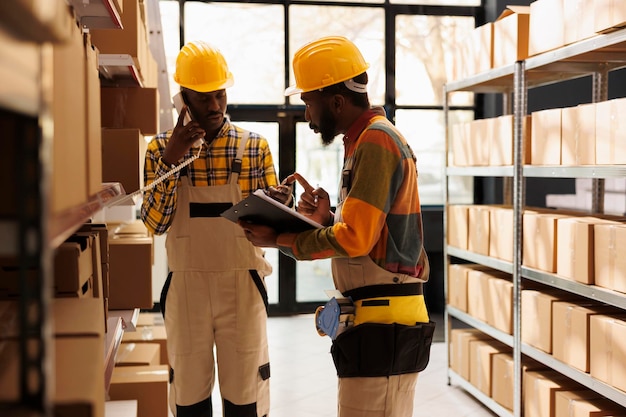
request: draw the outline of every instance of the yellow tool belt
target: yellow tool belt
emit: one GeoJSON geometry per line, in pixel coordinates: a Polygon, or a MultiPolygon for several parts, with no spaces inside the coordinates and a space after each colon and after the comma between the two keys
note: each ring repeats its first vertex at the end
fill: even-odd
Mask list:
{"type": "Polygon", "coordinates": [[[379,323],[388,324],[395,323],[409,325],[413,325],[417,322],[429,322],[429,317],[426,308],[423,295],[414,295],[410,296],[380,297],[364,299],[354,302],[355,310],[354,326],[364,323],[379,323]]]}
{"type": "Polygon", "coordinates": [[[354,326],[364,323],[372,323],[413,325],[417,323],[429,323],[429,316],[426,307],[421,283],[413,284],[393,284],[362,287],[349,291],[343,294],[352,298],[355,309],[354,326]],[[370,294],[378,295],[371,298],[370,294]]]}

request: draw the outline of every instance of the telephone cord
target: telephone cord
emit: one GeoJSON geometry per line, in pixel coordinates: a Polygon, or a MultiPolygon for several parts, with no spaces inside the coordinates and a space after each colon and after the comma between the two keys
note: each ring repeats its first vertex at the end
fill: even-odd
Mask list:
{"type": "Polygon", "coordinates": [[[200,146],[197,153],[160,177],[156,179],[148,185],[130,194],[128,194],[118,199],[114,199],[104,205],[107,207],[118,205],[128,200],[130,200],[146,191],[150,190],[187,166],[200,157],[201,149],[200,146]]]}

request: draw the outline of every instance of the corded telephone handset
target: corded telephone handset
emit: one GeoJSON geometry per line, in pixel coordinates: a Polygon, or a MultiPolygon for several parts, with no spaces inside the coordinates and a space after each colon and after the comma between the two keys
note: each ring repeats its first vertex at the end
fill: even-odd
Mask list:
{"type": "MultiPolygon", "coordinates": [[[[194,142],[193,147],[197,149],[197,153],[188,159],[187,159],[162,176],[156,179],[150,184],[130,194],[119,196],[106,202],[106,206],[110,207],[132,199],[134,203],[134,197],[139,195],[146,191],[151,189],[172,175],[181,170],[200,156],[201,149],[204,139],[200,138],[194,142]]],[[[181,92],[180,92],[173,96],[173,102],[179,114],[185,104],[181,92]]],[[[183,121],[183,125],[188,124],[191,120],[189,109],[187,109],[187,113],[183,121]]]]}
{"type": "MultiPolygon", "coordinates": [[[[179,115],[180,115],[182,109],[185,104],[184,99],[181,92],[179,92],[172,97],[174,105],[179,115]]],[[[187,112],[185,116],[183,121],[183,125],[187,125],[192,120],[190,110],[191,109],[187,108],[187,112]]],[[[201,146],[204,140],[201,138],[194,142],[193,147],[195,148],[201,146]]]]}

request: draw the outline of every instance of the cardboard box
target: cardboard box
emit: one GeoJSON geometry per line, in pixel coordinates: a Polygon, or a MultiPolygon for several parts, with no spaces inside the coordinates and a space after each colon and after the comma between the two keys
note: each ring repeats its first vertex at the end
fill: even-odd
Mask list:
{"type": "MultiPolygon", "coordinates": [[[[489,162],[489,166],[506,166],[514,164],[514,121],[512,115],[505,115],[492,119],[492,126],[494,131],[490,147],[489,162]]],[[[531,116],[528,115],[523,117],[522,128],[522,135],[523,147],[522,164],[531,164],[531,116]]]]}
{"type": "Polygon", "coordinates": [[[565,27],[563,5],[563,0],[535,0],[530,5],[529,36],[529,56],[531,56],[558,48],[565,44],[565,27]],[[550,31],[545,29],[550,27],[550,31]]]}
{"type": "Polygon", "coordinates": [[[494,45],[493,64],[494,68],[500,67],[513,64],[518,61],[526,59],[528,56],[530,6],[520,6],[508,5],[494,23],[494,45]]]}
{"type": "Polygon", "coordinates": [[[159,131],[159,96],[157,88],[117,87],[102,87],[100,91],[101,95],[101,121],[102,127],[114,129],[139,129],[143,135],[156,135],[159,131]]]}
{"type": "Polygon", "coordinates": [[[533,112],[531,115],[531,165],[561,165],[561,150],[562,110],[561,108],[550,109],[533,112]]]}
{"type": "Polygon", "coordinates": [[[450,137],[451,160],[450,165],[457,166],[469,166],[469,158],[470,148],[469,144],[470,128],[470,122],[461,122],[451,125],[450,130],[450,137]]]}
{"type": "Polygon", "coordinates": [[[626,98],[620,98],[596,103],[596,162],[598,165],[611,164],[626,164],[626,121],[622,120],[622,116],[626,110],[626,98]]]}
{"type": "Polygon", "coordinates": [[[498,353],[509,352],[511,348],[495,340],[470,340],[470,375],[469,382],[486,395],[492,397],[492,376],[493,356],[498,353]]]}
{"type": "Polygon", "coordinates": [[[499,330],[507,334],[513,334],[513,284],[509,275],[501,275],[495,276],[496,272],[493,276],[489,276],[487,284],[489,293],[488,298],[492,308],[488,310],[487,323],[499,330]]]}
{"type": "Polygon", "coordinates": [[[560,276],[564,278],[585,284],[595,284],[594,248],[595,246],[594,239],[594,228],[596,224],[619,224],[619,223],[594,217],[565,217],[557,220],[557,266],[556,273],[560,276]]]}
{"type": "Polygon", "coordinates": [[[105,417],[137,417],[137,409],[138,407],[137,400],[120,400],[116,401],[105,401],[105,417]]]}
{"type": "Polygon", "coordinates": [[[53,125],[52,155],[50,193],[50,211],[55,214],[87,202],[87,143],[85,139],[86,127],[86,99],[85,51],[82,30],[68,13],[68,26],[72,27],[70,38],[66,42],[52,45],[52,68],[53,78],[52,93],[53,97],[63,97],[52,101],[51,110],[53,125]]]}
{"type": "MultiPolygon", "coordinates": [[[[514,407],[515,368],[512,353],[506,352],[504,353],[498,353],[493,356],[492,373],[492,396],[493,400],[508,410],[512,411],[514,407]]],[[[522,377],[522,387],[523,386],[527,371],[537,369],[544,369],[546,367],[531,359],[526,357],[522,357],[522,363],[521,367],[522,377]]],[[[525,394],[522,388],[522,402],[525,394]]]]}
{"type": "Polygon", "coordinates": [[[100,86],[99,72],[98,53],[97,49],[92,45],[90,33],[85,33],[83,37],[85,53],[85,93],[86,98],[85,105],[86,142],[87,180],[87,195],[90,196],[97,194],[102,188],[102,152],[101,129],[100,86]]]}
{"type": "Polygon", "coordinates": [[[523,401],[524,417],[555,417],[555,408],[556,392],[568,390],[568,391],[583,390],[584,388],[563,375],[553,370],[531,370],[524,373],[523,380],[523,401]]]}
{"type": "Polygon", "coordinates": [[[607,399],[601,397],[598,393],[588,390],[581,390],[577,391],[557,391],[555,394],[555,417],[595,417],[612,415],[614,413],[621,414],[625,411],[621,406],[607,399]]]}
{"type": "Polygon", "coordinates": [[[468,251],[484,255],[489,255],[489,244],[490,232],[489,228],[491,207],[484,205],[473,205],[468,207],[468,251]]]}
{"type": "MultiPolygon", "coordinates": [[[[490,233],[489,240],[489,247],[488,256],[510,262],[513,262],[513,241],[514,239],[512,234],[504,233],[490,233]]],[[[513,216],[514,216],[512,207],[502,206],[494,206],[491,208],[490,219],[490,230],[513,230],[514,222],[513,216]]]]}
{"type": "Polygon", "coordinates": [[[488,279],[491,276],[488,271],[474,270],[468,271],[468,314],[477,319],[487,323],[493,312],[493,307],[494,307],[489,298],[489,290],[488,279]]]}
{"type": "Polygon", "coordinates": [[[562,109],[562,120],[561,165],[594,165],[596,161],[596,103],[591,103],[562,109]]]}
{"type": "Polygon", "coordinates": [[[595,378],[626,392],[626,316],[622,315],[617,316],[599,314],[590,316],[590,375],[595,378]]]}
{"type": "Polygon", "coordinates": [[[53,397],[53,403],[56,408],[63,407],[67,409],[79,404],[83,407],[90,409],[89,416],[98,417],[104,417],[104,409],[105,393],[103,372],[104,366],[104,326],[102,300],[94,298],[81,299],[63,298],[52,299],[51,311],[54,339],[54,359],[55,379],[53,397]]]}
{"type": "Polygon", "coordinates": [[[593,4],[594,6],[594,31],[600,33],[610,32],[622,28],[626,25],[626,9],[622,0],[594,0],[593,4]]]}
{"type": "Polygon", "coordinates": [[[469,156],[468,161],[470,166],[485,166],[489,165],[490,145],[493,141],[494,130],[493,125],[493,119],[477,119],[470,122],[469,127],[469,135],[468,146],[469,156]]]}
{"type": "Polygon", "coordinates": [[[492,119],[493,132],[488,161],[489,166],[500,166],[513,165],[513,115],[505,115],[492,119]]]}
{"type": "Polygon", "coordinates": [[[593,0],[563,0],[564,18],[565,27],[564,28],[564,40],[565,44],[570,44],[596,35],[595,24],[595,18],[597,3],[593,0]]]}
{"type": "Polygon", "coordinates": [[[106,223],[85,223],[78,231],[78,233],[94,233],[99,241],[99,250],[100,258],[98,261],[101,273],[102,291],[102,297],[108,300],[109,292],[109,260],[108,229],[106,223]]]}
{"type": "Polygon", "coordinates": [[[493,67],[493,22],[488,22],[476,28],[470,33],[470,40],[471,44],[470,51],[470,70],[471,74],[476,74],[488,71],[493,67]]]}
{"type": "Polygon", "coordinates": [[[164,320],[161,312],[144,312],[139,313],[136,324],[136,327],[151,326],[162,326],[164,320]]]}
{"type": "Polygon", "coordinates": [[[143,187],[143,169],[147,144],[144,137],[138,129],[102,129],[102,177],[104,182],[120,182],[127,194],[134,192],[143,187]]]}
{"type": "Polygon", "coordinates": [[[95,236],[73,236],[71,239],[61,244],[56,250],[54,256],[54,291],[57,296],[70,296],[77,297],[88,296],[94,296],[94,253],[96,242],[95,236]]]}
{"type": "Polygon", "coordinates": [[[617,312],[616,308],[601,305],[597,303],[585,303],[555,300],[552,305],[552,327],[553,331],[552,344],[552,353],[553,357],[583,372],[589,373],[590,351],[590,317],[597,314],[609,314],[617,312]]]}
{"type": "Polygon", "coordinates": [[[123,3],[122,7],[123,11],[121,18],[123,29],[90,29],[93,41],[102,54],[116,54],[129,55],[132,57],[143,83],[143,72],[149,66],[146,62],[148,55],[151,53],[148,44],[147,29],[145,23],[141,18],[140,9],[140,1],[136,0],[123,0],[118,3],[123,3]]]}
{"type": "Polygon", "coordinates": [[[115,367],[113,371],[109,393],[111,400],[137,400],[138,404],[138,410],[137,417],[168,417],[168,391],[169,369],[168,365],[158,365],[154,366],[133,366],[115,367]]]}
{"type": "Polygon", "coordinates": [[[594,227],[594,275],[595,285],[621,292],[626,293],[626,257],[624,256],[626,245],[626,225],[622,224],[596,224],[594,227]]]}
{"type": "Polygon", "coordinates": [[[447,241],[449,245],[464,250],[468,250],[468,235],[469,209],[470,205],[447,205],[447,241]]]}
{"type": "Polygon", "coordinates": [[[450,351],[450,368],[465,380],[469,381],[470,363],[470,356],[469,349],[471,340],[492,340],[491,337],[477,329],[473,328],[461,328],[459,329],[452,329],[450,333],[450,343],[449,347],[450,351]]]}
{"type": "Polygon", "coordinates": [[[552,309],[553,303],[560,300],[557,295],[532,289],[525,289],[521,291],[521,318],[522,322],[521,327],[521,338],[523,342],[547,353],[552,353],[553,324],[552,317],[552,309]]]}
{"type": "Polygon", "coordinates": [[[464,312],[467,312],[468,306],[468,275],[470,270],[487,270],[488,268],[482,265],[474,264],[448,264],[448,286],[447,303],[451,306],[456,308],[464,312]]]}
{"type": "Polygon", "coordinates": [[[550,213],[545,212],[541,213],[525,211],[523,215],[523,265],[532,268],[551,273],[556,272],[557,227],[557,220],[566,216],[562,214],[550,213]]]}
{"type": "Polygon", "coordinates": [[[119,310],[139,308],[151,309],[154,304],[152,297],[152,265],[153,243],[152,237],[130,237],[126,238],[109,238],[110,257],[109,284],[109,310],[119,310]]]}
{"type": "Polygon", "coordinates": [[[126,343],[121,343],[116,354],[115,361],[115,366],[147,366],[160,365],[160,345],[157,343],[139,343],[130,342],[126,343]]]}
{"type": "MultiPolygon", "coordinates": [[[[104,402],[105,396],[103,372],[103,358],[104,342],[97,332],[89,333],[71,332],[66,334],[56,335],[51,341],[49,348],[51,355],[51,365],[55,371],[51,378],[50,401],[56,415],[62,416],[91,417],[104,417],[104,402]]],[[[19,384],[20,372],[20,347],[16,338],[1,341],[0,348],[0,401],[14,403],[20,400],[19,384]]],[[[33,340],[28,341],[27,348],[35,351],[41,347],[33,340]]]]}
{"type": "Polygon", "coordinates": [[[122,343],[158,343],[160,347],[160,365],[170,364],[167,355],[167,334],[164,326],[143,326],[132,332],[124,332],[122,338],[122,343]]]}

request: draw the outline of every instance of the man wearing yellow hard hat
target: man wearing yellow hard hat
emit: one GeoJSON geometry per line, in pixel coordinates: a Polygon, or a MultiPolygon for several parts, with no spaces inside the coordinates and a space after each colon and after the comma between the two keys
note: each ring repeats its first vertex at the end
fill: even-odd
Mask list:
{"type": "Polygon", "coordinates": [[[219,214],[258,188],[276,191],[277,179],[267,140],[258,134],[233,125],[226,116],[227,98],[226,88],[233,85],[234,79],[221,52],[205,42],[189,42],[181,49],[177,58],[174,79],[180,86],[183,104],[175,128],[157,135],[150,143],[146,152],[144,178],[147,186],[156,181],[157,186],[145,193],[140,216],[148,228],[157,235],[167,233],[166,244],[169,273],[161,295],[161,304],[167,336],[167,351],[172,372],[170,405],[176,417],[207,417],[212,415],[211,397],[215,378],[215,362],[218,366],[223,415],[227,417],[261,417],[269,414],[269,380],[270,372],[266,334],[267,298],[264,277],[271,273],[271,267],[264,257],[263,251],[250,244],[239,227],[219,214]],[[183,171],[175,168],[183,161],[196,157],[183,171]]]}
{"type": "Polygon", "coordinates": [[[411,417],[418,374],[428,363],[434,325],[429,319],[423,295],[423,285],[429,278],[429,264],[423,244],[422,221],[417,179],[416,158],[403,136],[387,118],[370,107],[367,91],[367,64],[358,48],[345,37],[332,36],[319,39],[304,46],[296,52],[292,63],[296,83],[285,91],[286,95],[299,94],[306,106],[305,117],[312,129],[320,133],[323,143],[329,144],[341,133],[345,151],[339,200],[333,213],[328,193],[322,189],[313,187],[296,172],[287,181],[297,181],[305,188],[296,206],[299,212],[321,223],[324,227],[299,233],[278,233],[269,227],[247,223],[240,223],[250,241],[259,247],[275,247],[298,260],[331,258],[334,285],[344,296],[333,299],[316,313],[317,331],[334,339],[331,351],[339,379],[338,390],[338,417],[411,417]]]}

